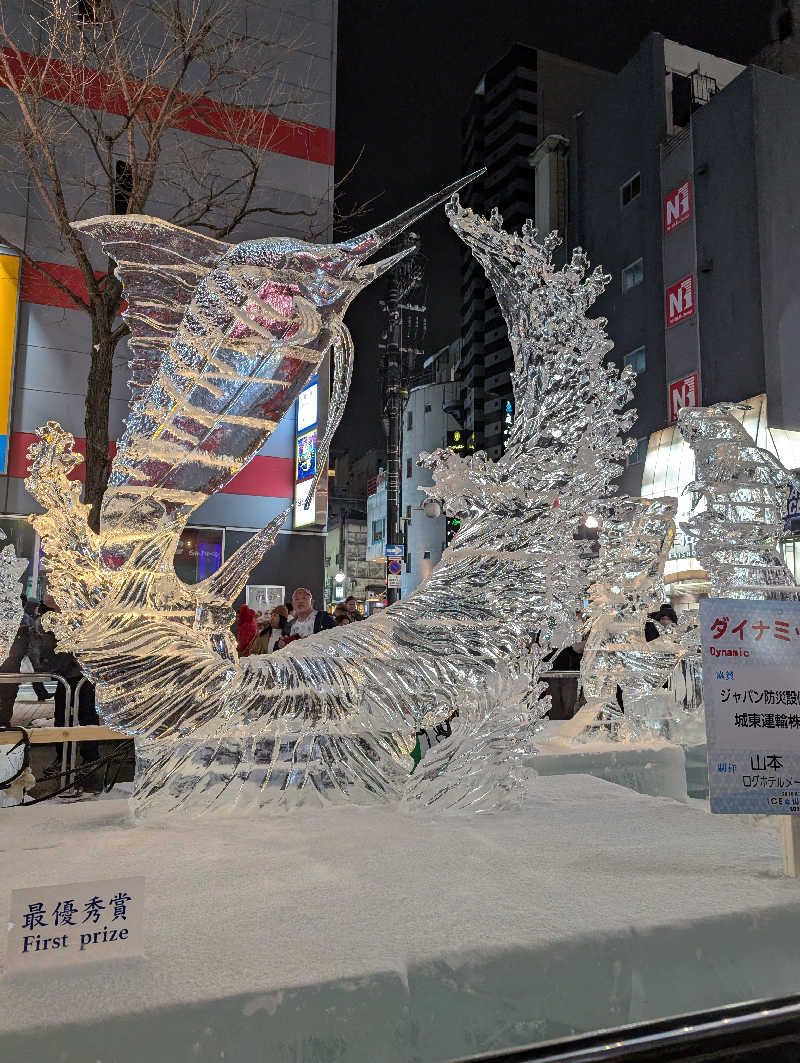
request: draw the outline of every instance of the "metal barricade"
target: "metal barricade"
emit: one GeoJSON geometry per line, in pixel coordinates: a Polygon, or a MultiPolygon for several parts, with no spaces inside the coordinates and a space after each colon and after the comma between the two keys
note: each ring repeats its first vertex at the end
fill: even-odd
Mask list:
{"type": "MultiPolygon", "coordinates": [[[[11,684],[20,685],[24,683],[30,683],[50,681],[54,680],[64,688],[65,696],[65,726],[71,725],[74,717],[74,699],[68,682],[64,677],[54,673],[44,672],[0,672],[0,684],[11,684]]],[[[65,740],[62,744],[61,767],[61,774],[63,778],[67,773],[67,765],[69,741],[65,740]]],[[[77,743],[72,743],[74,751],[77,743]]]]}
{"type": "MultiPolygon", "coordinates": [[[[69,715],[68,726],[74,727],[79,723],[78,719],[78,715],[80,703],[79,699],[81,689],[88,681],[87,676],[82,676],[76,685],[69,705],[69,715]]],[[[70,761],[69,766],[70,774],[74,779],[74,775],[77,765],[78,741],[68,743],[71,747],[70,761]]],[[[62,763],[62,774],[64,767],[62,763]]]]}

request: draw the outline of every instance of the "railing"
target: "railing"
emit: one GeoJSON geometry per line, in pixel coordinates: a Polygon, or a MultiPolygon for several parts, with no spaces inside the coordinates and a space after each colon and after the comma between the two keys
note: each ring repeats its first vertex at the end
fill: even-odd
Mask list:
{"type": "Polygon", "coordinates": [[[76,725],[77,713],[81,688],[89,681],[86,677],[81,677],[72,692],[68,682],[63,676],[48,672],[20,672],[16,673],[2,672],[0,676],[0,684],[17,684],[55,681],[64,688],[65,700],[65,727],[46,727],[27,729],[29,743],[36,745],[61,743],[61,778],[66,777],[75,772],[77,761],[77,746],[79,742],[92,741],[125,740],[131,736],[102,725],[76,725]]]}

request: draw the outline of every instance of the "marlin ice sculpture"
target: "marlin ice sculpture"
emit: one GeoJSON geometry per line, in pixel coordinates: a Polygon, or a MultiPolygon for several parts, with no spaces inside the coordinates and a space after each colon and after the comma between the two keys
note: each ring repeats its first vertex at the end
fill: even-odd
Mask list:
{"type": "Polygon", "coordinates": [[[97,536],[88,526],[78,484],[66,476],[78,461],[70,436],[51,422],[31,450],[30,489],[46,512],[34,520],[42,538],[53,592],[63,612],[52,619],[59,639],[75,650],[96,684],[102,717],[137,737],[136,795],[140,810],[239,811],[311,802],[407,800],[417,806],[498,808],[525,791],[514,771],[539,705],[535,675],[545,651],[570,635],[587,580],[574,534],[590,501],[607,493],[628,448],[619,433],[630,424],[631,375],[604,363],[610,345],[601,319],[589,319],[585,312],[609,280],[577,251],[560,271],[552,263],[553,237],[540,243],[531,224],[518,237],[504,232],[499,215],[486,220],[450,200],[449,222],[478,258],[498,296],[514,350],[516,415],[507,452],[495,463],[480,453],[463,460],[447,450],[424,457],[434,474],[433,495],[464,518],[463,529],[431,576],[414,593],[373,619],[291,644],[279,652],[238,661],[230,633],[232,603],[281,527],[283,515],[239,549],[214,576],[189,586],[176,578],[172,555],[189,514],[258,448],[332,345],[335,381],[323,455],[345,405],[353,348],[341,316],[356,291],[386,267],[364,265],[364,259],[464,181],[399,218],[344,246],[316,248],[293,241],[261,241],[231,249],[146,219],[111,218],[84,224],[117,260],[126,288],[140,393],[118,451],[97,536]],[[459,708],[452,736],[409,778],[415,729],[450,717],[459,708]]]}
{"type": "Polygon", "coordinates": [[[406,249],[373,265],[367,259],[475,176],[471,174],[383,225],[343,244],[315,245],[291,238],[268,238],[231,245],[146,216],[108,216],[77,223],[75,229],[98,240],[116,263],[129,306],[124,316],[130,330],[129,345],[134,355],[132,385],[139,392],[119,446],[102,506],[100,535],[107,563],[119,563],[129,558],[137,543],[168,527],[173,543],[193,511],[242,469],[273,431],[333,345],[337,352],[333,402],[320,467],[324,466],[325,450],[342,414],[352,367],[352,341],[342,319],[353,297],[410,251],[406,249]]]}

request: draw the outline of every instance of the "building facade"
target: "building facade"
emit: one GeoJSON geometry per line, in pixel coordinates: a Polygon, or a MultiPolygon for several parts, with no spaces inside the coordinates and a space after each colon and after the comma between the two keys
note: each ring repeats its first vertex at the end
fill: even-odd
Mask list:
{"type": "Polygon", "coordinates": [[[473,449],[471,438],[462,428],[460,419],[455,415],[461,406],[463,385],[453,378],[461,342],[457,340],[429,358],[424,365],[432,377],[432,382],[412,388],[405,403],[402,465],[406,550],[402,587],[403,596],[409,594],[429,575],[440,560],[447,541],[447,521],[443,512],[435,517],[428,516],[423,508],[427,488],[434,482],[431,471],[418,465],[419,454],[450,446],[463,454],[473,449]]]}
{"type": "MultiPolygon", "coordinates": [[[[608,319],[608,331],[616,346],[611,358],[636,370],[637,445],[622,480],[622,489],[631,494],[679,496],[679,522],[687,516],[690,498],[681,491],[694,469],[675,425],[680,407],[748,401],[756,412],[745,418],[792,469],[797,466],[793,435],[800,427],[800,297],[792,280],[800,267],[800,242],[796,190],[800,172],[800,141],[796,133],[800,82],[757,67],[746,68],[652,35],[604,93],[572,123],[570,134],[570,245],[580,244],[613,278],[594,309],[608,319]]],[[[702,582],[691,542],[679,534],[667,573],[675,581],[702,582]]]]}
{"type": "MultiPolygon", "coordinates": [[[[258,0],[248,5],[248,33],[274,38],[291,33],[301,44],[287,48],[279,63],[286,94],[302,102],[284,106],[259,179],[254,200],[279,212],[254,214],[235,229],[230,238],[233,242],[275,234],[325,240],[331,236],[333,186],[337,1],[326,0],[258,0]],[[298,136],[297,119],[307,124],[298,136]]],[[[84,409],[91,348],[90,320],[63,292],[13,254],[18,272],[16,334],[4,356],[11,386],[9,421],[5,427],[6,471],[0,482],[3,529],[29,561],[28,590],[39,594],[38,545],[25,516],[36,508],[22,484],[27,471],[26,452],[37,428],[53,418],[74,435],[80,449],[84,436],[84,409]]],[[[252,575],[253,584],[285,587],[287,596],[295,584],[307,584],[322,601],[326,481],[311,515],[292,506],[298,490],[298,454],[307,457],[311,432],[325,428],[329,387],[327,365],[322,365],[316,385],[314,419],[301,432],[296,410],[287,416],[258,455],[222,491],[210,498],[194,515],[175,560],[182,578],[195,581],[208,575],[248,537],[287,507],[294,509],[276,543],[252,575]]],[[[82,288],[80,272],[34,194],[18,159],[4,151],[4,165],[0,183],[0,230],[38,262],[46,263],[67,287],[82,288]]],[[[123,340],[116,350],[109,433],[112,441],[121,433],[128,406],[128,351],[123,340]]],[[[152,214],[168,217],[173,205],[167,166],[147,205],[152,214]]],[[[179,152],[198,141],[213,143],[213,135],[201,136],[188,126],[171,130],[165,150],[179,152]]],[[[91,175],[93,160],[77,157],[71,161],[70,176],[77,183],[91,175]]],[[[108,213],[108,203],[89,204],[91,213],[108,213]]]]}
{"type": "MultiPolygon", "coordinates": [[[[463,203],[484,215],[498,207],[508,228],[518,228],[536,213],[535,175],[528,159],[540,141],[548,137],[567,134],[570,115],[584,107],[611,79],[613,75],[540,50],[517,44],[483,76],[473,95],[462,129],[464,173],[486,166],[488,172],[461,192],[463,203]]],[[[479,446],[495,459],[502,453],[508,402],[512,401],[511,373],[514,361],[500,310],[480,266],[465,247],[463,251],[462,290],[462,347],[459,374],[464,383],[462,428],[475,435],[479,446]]]]}
{"type": "MultiPolygon", "coordinates": [[[[383,599],[386,577],[384,552],[371,550],[371,558],[367,559],[368,527],[367,517],[368,487],[376,488],[378,476],[383,474],[386,461],[385,452],[372,450],[353,460],[347,451],[336,456],[330,479],[328,524],[326,540],[325,569],[325,584],[326,604],[335,603],[353,595],[363,607],[368,601],[383,599]]],[[[374,510],[370,516],[376,520],[374,510]]]]}

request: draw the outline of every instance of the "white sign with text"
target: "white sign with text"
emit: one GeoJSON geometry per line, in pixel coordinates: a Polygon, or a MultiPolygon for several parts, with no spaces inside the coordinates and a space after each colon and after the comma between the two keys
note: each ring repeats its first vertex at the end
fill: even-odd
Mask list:
{"type": "Polygon", "coordinates": [[[710,805],[712,812],[737,813],[800,814],[800,602],[772,600],[705,599],[700,602],[704,700],[707,736],[710,805]]]}
{"type": "Polygon", "coordinates": [[[12,891],[8,931],[7,966],[9,970],[32,970],[143,955],[144,876],[23,889],[12,891]]]}

